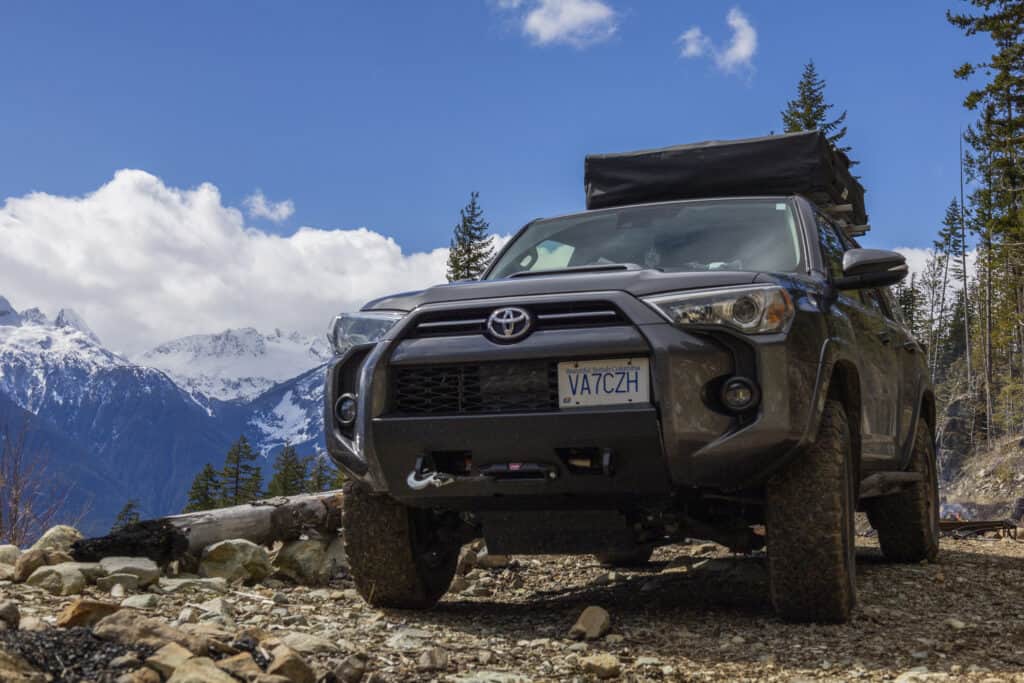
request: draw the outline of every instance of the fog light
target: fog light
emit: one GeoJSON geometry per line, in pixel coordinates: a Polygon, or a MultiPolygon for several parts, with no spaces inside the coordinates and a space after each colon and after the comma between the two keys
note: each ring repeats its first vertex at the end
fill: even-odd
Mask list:
{"type": "Polygon", "coordinates": [[[351,425],[355,421],[357,413],[357,404],[356,397],[351,394],[343,394],[337,401],[335,405],[335,415],[340,424],[346,426],[351,425]]]}
{"type": "Polygon", "coordinates": [[[723,402],[728,409],[736,412],[740,412],[748,409],[755,405],[758,399],[758,392],[755,386],[750,380],[740,377],[735,377],[726,381],[722,387],[721,396],[723,402]]]}

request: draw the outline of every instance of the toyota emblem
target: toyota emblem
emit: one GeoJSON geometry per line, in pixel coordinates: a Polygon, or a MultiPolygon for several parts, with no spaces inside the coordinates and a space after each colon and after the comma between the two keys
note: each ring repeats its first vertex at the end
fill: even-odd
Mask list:
{"type": "Polygon", "coordinates": [[[532,329],[533,321],[529,312],[521,308],[513,307],[499,308],[492,312],[487,321],[486,326],[487,331],[492,339],[499,342],[508,343],[517,342],[529,334],[532,329]]]}

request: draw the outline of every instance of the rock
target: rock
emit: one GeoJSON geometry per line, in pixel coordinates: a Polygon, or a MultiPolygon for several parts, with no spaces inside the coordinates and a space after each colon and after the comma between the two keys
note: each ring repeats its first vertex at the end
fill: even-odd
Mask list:
{"type": "Polygon", "coordinates": [[[114,669],[123,668],[136,668],[142,664],[135,652],[129,652],[125,654],[114,658],[108,663],[109,667],[114,669]]]}
{"type": "Polygon", "coordinates": [[[223,617],[233,617],[233,611],[232,606],[221,597],[211,599],[199,604],[198,608],[202,614],[206,615],[210,614],[223,617]]]}
{"type": "Polygon", "coordinates": [[[452,679],[455,683],[531,683],[532,679],[523,675],[501,671],[478,671],[467,674],[460,675],[452,679]]]}
{"type": "Polygon", "coordinates": [[[0,563],[0,581],[13,581],[15,574],[15,566],[12,564],[6,564],[0,563]]]}
{"type": "Polygon", "coordinates": [[[568,633],[571,638],[593,640],[602,637],[610,630],[611,622],[609,613],[601,607],[595,606],[588,606],[581,614],[568,633]]]}
{"type": "Polygon", "coordinates": [[[161,647],[145,660],[145,666],[158,672],[163,679],[170,678],[179,667],[194,656],[192,652],[179,644],[172,642],[161,647]]]}
{"type": "Polygon", "coordinates": [[[145,557],[108,557],[101,559],[100,564],[107,575],[129,574],[135,576],[138,581],[138,586],[145,587],[157,581],[160,577],[160,570],[154,561],[145,557]]]}
{"type": "Polygon", "coordinates": [[[504,568],[508,566],[511,558],[506,555],[494,555],[489,553],[485,549],[476,556],[476,566],[485,569],[497,569],[504,568]]]}
{"type": "Polygon", "coordinates": [[[470,546],[466,546],[461,549],[457,563],[457,567],[456,571],[458,575],[463,576],[467,574],[477,566],[477,553],[470,546]]]}
{"type": "Polygon", "coordinates": [[[212,578],[200,578],[160,578],[158,584],[159,588],[166,593],[176,593],[181,591],[196,590],[207,590],[219,593],[225,593],[228,589],[228,582],[223,578],[218,577],[212,578]]]}
{"type": "Polygon", "coordinates": [[[72,544],[77,541],[81,540],[85,537],[78,530],[73,527],[65,525],[60,525],[52,527],[48,530],[31,546],[30,550],[58,550],[66,553],[70,553],[72,544]]]}
{"type": "Polygon", "coordinates": [[[297,652],[284,645],[279,645],[271,651],[272,659],[265,672],[269,674],[282,676],[294,683],[315,683],[316,677],[313,671],[297,652]]]}
{"type": "Polygon", "coordinates": [[[102,619],[114,613],[120,608],[116,605],[83,598],[77,598],[63,609],[59,615],[56,623],[58,627],[66,628],[79,626],[90,627],[102,619]]]}
{"type": "Polygon", "coordinates": [[[22,553],[16,561],[13,580],[17,582],[24,582],[39,567],[74,561],[67,553],[54,549],[33,549],[22,553]]]}
{"type": "Polygon", "coordinates": [[[18,630],[34,632],[47,630],[51,627],[45,621],[35,616],[22,616],[18,626],[18,630]]]}
{"type": "Polygon", "coordinates": [[[324,556],[320,572],[325,581],[348,574],[349,570],[349,564],[347,556],[344,549],[344,539],[339,535],[331,540],[326,547],[324,556]]]}
{"type": "Polygon", "coordinates": [[[621,664],[616,656],[606,653],[602,653],[582,658],[581,665],[584,672],[593,674],[602,679],[614,678],[620,674],[621,668],[621,664]]]}
{"type": "Polygon", "coordinates": [[[238,679],[245,680],[250,680],[261,674],[262,671],[249,652],[243,652],[236,655],[217,661],[217,666],[224,671],[238,679]]]}
{"type": "Polygon", "coordinates": [[[179,629],[173,628],[159,619],[147,616],[143,613],[135,610],[120,610],[97,623],[93,629],[94,635],[102,639],[116,641],[128,646],[145,646],[158,648],[170,642],[174,642],[195,653],[206,653],[208,641],[205,637],[191,634],[179,629]]]}
{"type": "Polygon", "coordinates": [[[460,593],[469,588],[471,584],[469,582],[464,576],[456,575],[453,579],[449,587],[449,593],[460,593]]]}
{"type": "Polygon", "coordinates": [[[944,622],[946,626],[954,630],[962,630],[966,628],[967,624],[961,620],[954,618],[949,618],[944,622]]]}
{"type": "Polygon", "coordinates": [[[107,575],[99,563],[87,562],[72,562],[63,563],[72,566],[83,574],[88,584],[93,584],[101,578],[107,575]]]}
{"type": "Polygon", "coordinates": [[[17,630],[21,619],[19,606],[16,602],[9,600],[0,600],[0,624],[4,625],[11,630],[17,630]]]}
{"type": "Polygon", "coordinates": [[[417,661],[417,669],[421,671],[439,671],[447,668],[449,659],[448,654],[444,649],[437,647],[431,647],[421,653],[417,661]]]}
{"type": "Polygon", "coordinates": [[[0,545],[0,564],[14,565],[21,553],[20,549],[14,545],[0,545]]]}
{"type": "Polygon", "coordinates": [[[285,634],[281,639],[284,644],[297,652],[304,655],[327,654],[336,653],[340,647],[336,642],[315,635],[297,632],[285,634]]]}
{"type": "Polygon", "coordinates": [[[126,591],[124,586],[120,584],[116,584],[109,590],[111,597],[116,599],[120,599],[125,597],[126,591]]]}
{"type": "Polygon", "coordinates": [[[116,573],[118,574],[111,574],[97,578],[96,583],[97,588],[104,591],[109,592],[113,589],[113,587],[118,585],[122,586],[124,591],[136,591],[139,587],[139,578],[133,574],[116,573]]]}
{"type": "Polygon", "coordinates": [[[359,683],[365,674],[367,669],[367,658],[359,653],[348,657],[341,664],[337,666],[334,672],[335,677],[342,683],[359,683]]]}
{"type": "Polygon", "coordinates": [[[431,633],[425,630],[409,627],[403,627],[398,629],[387,639],[386,644],[388,648],[406,652],[420,649],[426,639],[430,639],[431,633]]]}
{"type": "Polygon", "coordinates": [[[160,683],[161,679],[160,675],[153,670],[145,667],[141,667],[128,674],[121,676],[117,679],[117,683],[160,683]]]}
{"type": "Polygon", "coordinates": [[[0,681],[7,683],[44,683],[51,678],[33,668],[30,664],[19,656],[0,649],[0,681]]]}
{"type": "Polygon", "coordinates": [[[319,585],[326,580],[323,571],[326,547],[320,540],[308,539],[310,540],[298,540],[287,542],[278,552],[274,562],[278,574],[298,583],[312,585],[319,585]]]}
{"type": "Polygon", "coordinates": [[[221,577],[229,582],[240,581],[258,581],[270,575],[273,571],[268,551],[264,547],[243,539],[236,539],[218,542],[204,549],[199,569],[201,575],[205,577],[221,577]]]}
{"type": "Polygon", "coordinates": [[[179,613],[178,618],[178,622],[183,623],[195,623],[198,621],[199,615],[196,609],[192,607],[184,607],[179,613]]]}
{"type": "Polygon", "coordinates": [[[38,567],[26,580],[27,584],[41,588],[54,595],[74,595],[82,592],[86,585],[85,577],[79,570],[72,566],[75,563],[63,563],[55,565],[38,567]]]}
{"type": "Polygon", "coordinates": [[[150,609],[155,608],[158,604],[158,599],[154,594],[143,594],[135,595],[125,598],[121,603],[121,607],[136,609],[150,609]]]}
{"type": "Polygon", "coordinates": [[[167,683],[238,683],[233,677],[219,668],[213,660],[205,657],[196,657],[185,662],[177,668],[172,676],[167,679],[167,683]]]}
{"type": "Polygon", "coordinates": [[[250,682],[253,683],[292,683],[289,679],[284,676],[262,673],[250,682]]]}

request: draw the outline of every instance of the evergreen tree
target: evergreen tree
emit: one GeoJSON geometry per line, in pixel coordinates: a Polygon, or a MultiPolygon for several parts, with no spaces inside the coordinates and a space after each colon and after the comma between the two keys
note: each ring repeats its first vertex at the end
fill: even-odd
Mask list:
{"type": "Polygon", "coordinates": [[[221,495],[220,500],[221,506],[228,506],[244,504],[258,499],[261,495],[262,485],[262,475],[257,462],[259,457],[253,450],[245,437],[241,436],[228,452],[221,474],[221,495]]]}
{"type": "MultiPolygon", "coordinates": [[[[787,103],[786,109],[781,113],[785,133],[813,130],[820,130],[837,150],[849,155],[850,146],[841,147],[840,142],[848,132],[845,123],[847,115],[845,109],[836,119],[828,120],[829,112],[834,106],[825,100],[826,81],[820,77],[812,60],[805,65],[800,81],[797,86],[797,97],[787,103]]],[[[851,161],[851,166],[859,162],[851,161]]]]}
{"type": "Polygon", "coordinates": [[[324,454],[319,452],[312,457],[309,468],[309,474],[306,483],[306,490],[311,493],[316,493],[334,489],[333,483],[336,476],[336,471],[324,454]]]}
{"type": "Polygon", "coordinates": [[[125,503],[121,510],[117,515],[114,523],[111,529],[111,533],[122,530],[140,521],[139,502],[137,499],[131,499],[125,503]]]}
{"type": "Polygon", "coordinates": [[[295,449],[290,444],[286,444],[276,458],[273,466],[274,474],[268,485],[267,492],[268,496],[287,496],[299,494],[305,492],[307,483],[308,460],[299,457],[295,449]]]}
{"type": "Polygon", "coordinates": [[[476,278],[483,274],[494,255],[492,237],[488,234],[489,224],[483,217],[483,212],[478,203],[479,194],[472,191],[469,203],[460,212],[460,223],[456,225],[450,245],[446,275],[449,282],[476,278]]]}
{"type": "Polygon", "coordinates": [[[188,502],[183,512],[192,512],[213,509],[219,507],[221,498],[221,485],[219,475],[211,464],[206,464],[193,480],[188,496],[188,502]]]}

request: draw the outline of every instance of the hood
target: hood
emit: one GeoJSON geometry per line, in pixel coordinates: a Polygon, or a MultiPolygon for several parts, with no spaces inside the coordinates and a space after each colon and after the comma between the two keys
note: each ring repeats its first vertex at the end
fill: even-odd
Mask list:
{"type": "Polygon", "coordinates": [[[362,310],[395,310],[408,311],[425,304],[535,295],[611,291],[624,291],[638,297],[665,292],[749,284],[758,279],[759,273],[728,271],[691,272],[664,272],[646,269],[611,272],[560,274],[445,284],[420,291],[403,293],[377,299],[366,304],[362,310]]]}

